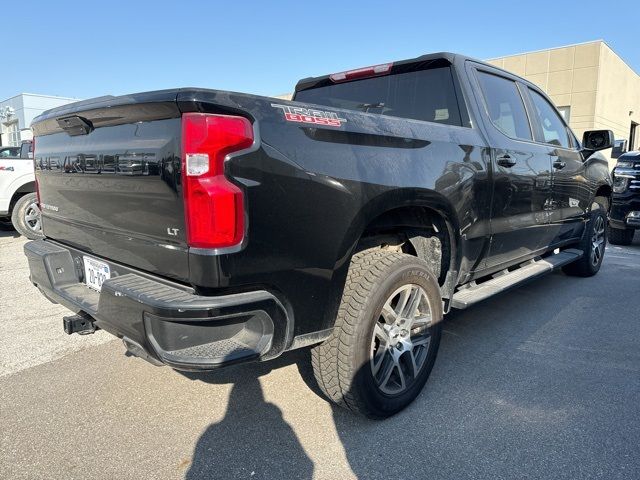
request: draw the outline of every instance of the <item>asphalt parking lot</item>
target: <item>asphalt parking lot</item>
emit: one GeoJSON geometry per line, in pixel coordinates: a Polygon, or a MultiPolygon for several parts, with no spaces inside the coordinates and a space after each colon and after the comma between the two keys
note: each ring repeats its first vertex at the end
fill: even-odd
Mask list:
{"type": "Polygon", "coordinates": [[[120,342],[101,331],[91,336],[65,336],[60,323],[65,309],[47,302],[28,281],[28,268],[22,253],[23,239],[7,229],[0,231],[0,313],[3,333],[0,337],[0,479],[287,478],[417,478],[442,479],[485,478],[640,478],[640,234],[630,248],[609,247],[601,274],[589,279],[569,278],[559,272],[463,312],[454,312],[447,317],[440,354],[426,389],[410,408],[385,422],[364,421],[329,405],[314,392],[308,364],[308,351],[295,352],[270,363],[239,366],[209,374],[183,374],[127,356],[120,342]]]}

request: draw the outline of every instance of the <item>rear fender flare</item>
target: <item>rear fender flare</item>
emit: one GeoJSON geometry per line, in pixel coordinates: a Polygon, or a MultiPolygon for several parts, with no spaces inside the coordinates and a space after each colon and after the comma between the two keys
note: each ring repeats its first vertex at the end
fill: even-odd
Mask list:
{"type": "Polygon", "coordinates": [[[359,241],[368,225],[378,217],[393,210],[405,207],[414,207],[427,208],[442,218],[448,232],[451,249],[451,259],[448,271],[458,271],[461,261],[460,254],[461,250],[460,245],[461,237],[459,233],[459,220],[451,203],[442,195],[432,190],[414,188],[388,191],[372,199],[363,206],[353,220],[340,249],[340,256],[336,261],[335,270],[345,269],[345,273],[352,255],[356,250],[359,241]]]}

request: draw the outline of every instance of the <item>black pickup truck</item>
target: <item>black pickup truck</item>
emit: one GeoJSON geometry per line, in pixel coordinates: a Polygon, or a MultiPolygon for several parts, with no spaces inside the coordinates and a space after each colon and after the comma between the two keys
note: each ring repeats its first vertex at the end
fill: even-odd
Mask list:
{"type": "Polygon", "coordinates": [[[121,338],[129,351],[153,363],[184,370],[204,370],[239,362],[272,359],[285,351],[313,345],[312,360],[319,386],[330,400],[374,419],[396,414],[419,394],[433,366],[440,341],[442,317],[452,308],[461,309],[560,267],[569,275],[590,276],[598,272],[603,260],[612,183],[601,149],[612,147],[611,131],[591,131],[579,142],[542,91],[529,82],[492,66],[460,55],[440,53],[299,81],[292,101],[214,90],[186,88],[83,101],[46,112],[34,120],[36,173],[45,239],[25,244],[32,280],[45,296],[75,312],[63,320],[66,333],[90,333],[99,327],[121,338]]]}
{"type": "Polygon", "coordinates": [[[631,245],[636,229],[640,229],[640,150],[623,153],[619,158],[613,172],[613,194],[610,218],[610,235],[611,243],[618,245],[631,245]]]}

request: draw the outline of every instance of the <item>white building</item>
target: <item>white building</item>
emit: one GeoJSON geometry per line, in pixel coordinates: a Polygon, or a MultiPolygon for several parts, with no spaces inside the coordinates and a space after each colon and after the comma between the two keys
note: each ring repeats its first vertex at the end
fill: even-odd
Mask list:
{"type": "Polygon", "coordinates": [[[32,136],[30,125],[33,119],[46,110],[70,103],[79,101],[79,99],[46,95],[23,93],[0,102],[0,146],[18,146],[24,140],[30,140],[32,136]]]}

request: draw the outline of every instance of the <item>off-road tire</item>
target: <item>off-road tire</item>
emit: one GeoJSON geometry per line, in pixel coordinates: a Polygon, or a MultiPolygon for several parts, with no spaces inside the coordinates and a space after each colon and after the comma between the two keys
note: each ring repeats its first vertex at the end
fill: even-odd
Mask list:
{"type": "Polygon", "coordinates": [[[37,198],[35,193],[29,193],[22,196],[15,204],[12,211],[11,220],[14,228],[22,235],[29,239],[34,240],[44,238],[41,227],[41,221],[38,220],[39,229],[34,229],[29,223],[26,217],[27,213],[36,208],[37,210],[37,198]]]}
{"type": "Polygon", "coordinates": [[[375,249],[357,253],[352,259],[333,332],[327,340],[312,350],[312,363],[316,380],[321,390],[331,401],[358,414],[375,419],[386,418],[402,410],[416,398],[424,386],[433,367],[438,349],[441,335],[442,303],[439,286],[427,263],[411,255],[375,249]],[[404,285],[410,284],[422,287],[430,306],[432,322],[428,330],[432,336],[423,366],[406,390],[396,395],[386,395],[376,386],[370,364],[371,356],[371,338],[382,307],[392,293],[404,285]]]}
{"type": "Polygon", "coordinates": [[[626,246],[631,244],[633,240],[635,232],[635,229],[630,229],[626,228],[622,229],[611,227],[609,229],[609,240],[611,244],[616,245],[626,246]]]}
{"type": "Polygon", "coordinates": [[[583,256],[578,260],[562,267],[563,272],[569,276],[588,277],[598,274],[604,258],[604,250],[606,246],[607,239],[608,225],[607,213],[608,209],[608,199],[604,197],[596,197],[592,206],[590,214],[590,218],[585,227],[585,231],[581,240],[575,248],[583,251],[583,256]],[[598,261],[594,261],[594,254],[592,244],[594,233],[596,226],[601,221],[604,226],[604,242],[601,256],[598,261]]]}

